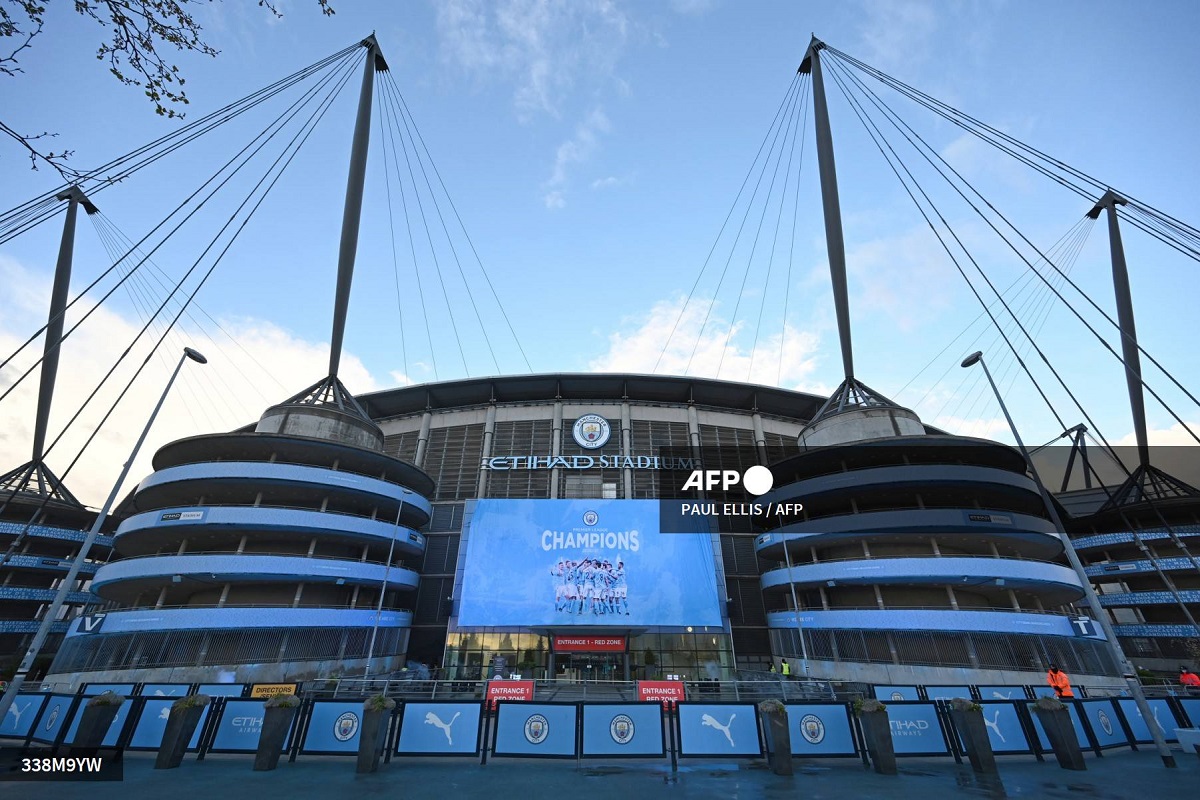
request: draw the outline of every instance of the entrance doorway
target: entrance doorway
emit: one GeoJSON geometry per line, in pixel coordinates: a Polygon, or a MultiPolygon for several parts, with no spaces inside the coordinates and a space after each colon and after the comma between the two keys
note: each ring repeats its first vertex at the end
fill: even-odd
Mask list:
{"type": "Polygon", "coordinates": [[[624,681],[626,676],[626,653],[560,653],[555,660],[556,673],[555,677],[580,682],[609,681],[624,681]]]}

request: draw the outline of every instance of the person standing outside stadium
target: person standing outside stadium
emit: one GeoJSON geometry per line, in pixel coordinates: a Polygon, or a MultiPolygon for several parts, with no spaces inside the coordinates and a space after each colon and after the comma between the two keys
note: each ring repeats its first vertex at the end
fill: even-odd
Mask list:
{"type": "Polygon", "coordinates": [[[1060,699],[1066,698],[1071,699],[1075,698],[1071,689],[1069,676],[1055,665],[1051,665],[1047,674],[1047,683],[1054,689],[1056,696],[1060,699]]]}

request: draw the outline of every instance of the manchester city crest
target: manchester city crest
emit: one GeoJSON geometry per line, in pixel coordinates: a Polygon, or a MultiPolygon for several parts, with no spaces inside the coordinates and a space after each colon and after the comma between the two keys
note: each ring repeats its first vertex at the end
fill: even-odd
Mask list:
{"type": "Polygon", "coordinates": [[[548,721],[542,714],[533,714],[526,721],[524,727],[524,734],[528,742],[535,745],[540,744],[547,739],[549,727],[548,721]]]}
{"type": "Polygon", "coordinates": [[[1097,718],[1106,735],[1113,735],[1113,727],[1110,718],[1104,710],[1099,710],[1097,713],[1097,718]]]}
{"type": "Polygon", "coordinates": [[[622,745],[628,744],[634,737],[635,728],[632,718],[624,714],[619,714],[613,718],[610,724],[610,734],[612,738],[617,744],[622,745]]]}
{"type": "Polygon", "coordinates": [[[351,739],[357,733],[359,726],[359,718],[357,714],[348,711],[340,715],[334,722],[334,737],[340,742],[345,742],[351,739]]]}
{"type": "Polygon", "coordinates": [[[902,701],[905,699],[903,694],[900,692],[892,692],[890,699],[893,701],[902,701]]]}
{"type": "Polygon", "coordinates": [[[577,419],[572,428],[573,437],[577,444],[586,449],[596,449],[604,446],[609,440],[611,433],[611,427],[606,419],[596,414],[588,414],[577,419]]]}
{"type": "Polygon", "coordinates": [[[584,513],[582,520],[586,526],[591,527],[595,526],[599,519],[598,513],[593,510],[589,510],[584,513]]]}
{"type": "Polygon", "coordinates": [[[804,739],[811,744],[815,745],[823,741],[825,734],[825,728],[824,724],[820,718],[813,714],[807,714],[800,720],[800,732],[804,739]]]}

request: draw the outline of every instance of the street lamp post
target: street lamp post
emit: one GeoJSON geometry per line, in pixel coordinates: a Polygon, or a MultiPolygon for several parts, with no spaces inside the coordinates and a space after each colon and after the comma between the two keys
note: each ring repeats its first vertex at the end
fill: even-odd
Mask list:
{"type": "Polygon", "coordinates": [[[1107,613],[1101,605],[1049,493],[1041,479],[1037,470],[984,360],[982,351],[976,351],[962,361],[961,366],[967,368],[980,364],[1010,428],[1019,449],[1025,460],[1055,529],[1063,543],[1068,560],[1080,580],[1090,611],[1101,627],[1113,658],[1120,669],[1139,712],[1150,731],[1165,767],[1176,768],[1176,763],[1148,704],[1133,666],[1128,660],[1120,645],[1107,613]]]}
{"type": "Polygon", "coordinates": [[[381,615],[388,584],[388,580],[393,559],[395,542],[400,533],[399,522],[403,509],[403,500],[401,499],[394,525],[394,530],[390,543],[384,575],[381,584],[372,631],[370,639],[364,674],[364,679],[369,677],[371,671],[378,630],[380,625],[381,615]]]}
{"type": "Polygon", "coordinates": [[[178,363],[121,471],[106,500],[91,527],[60,586],[50,607],[44,615],[38,630],[30,646],[0,702],[0,719],[4,718],[17,695],[42,648],[90,549],[93,544],[148,433],[185,361],[189,359],[205,365],[208,361],[201,353],[189,347],[185,347],[178,363]]]}

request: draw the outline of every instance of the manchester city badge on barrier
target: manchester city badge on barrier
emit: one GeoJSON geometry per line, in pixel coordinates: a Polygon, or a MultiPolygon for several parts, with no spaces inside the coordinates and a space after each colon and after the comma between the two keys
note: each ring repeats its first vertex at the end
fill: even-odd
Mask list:
{"type": "Polygon", "coordinates": [[[812,757],[857,757],[858,751],[853,733],[850,712],[846,703],[790,703],[786,705],[788,717],[792,755],[812,757]]]}
{"type": "Polygon", "coordinates": [[[46,701],[42,706],[41,711],[28,734],[31,741],[46,744],[55,744],[69,719],[74,713],[83,697],[74,695],[54,693],[48,695],[46,701]]]}
{"type": "Polygon", "coordinates": [[[544,703],[500,701],[498,709],[492,753],[496,756],[559,758],[575,758],[578,751],[578,731],[579,705],[574,703],[544,703]]]}
{"type": "Polygon", "coordinates": [[[667,751],[662,708],[662,704],[657,702],[641,702],[637,703],[588,703],[583,705],[582,730],[582,758],[598,757],[664,757],[667,751]]]}
{"type": "Polygon", "coordinates": [[[300,752],[304,754],[321,755],[356,754],[359,748],[359,735],[362,722],[363,704],[361,700],[346,701],[319,700],[314,702],[304,733],[304,737],[300,752]]]}

